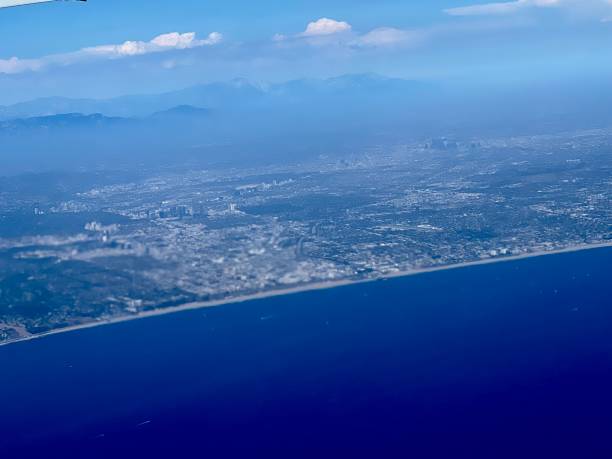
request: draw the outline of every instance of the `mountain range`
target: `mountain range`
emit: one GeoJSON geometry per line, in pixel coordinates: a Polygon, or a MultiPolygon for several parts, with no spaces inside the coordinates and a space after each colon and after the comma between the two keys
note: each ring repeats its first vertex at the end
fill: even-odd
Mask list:
{"type": "Polygon", "coordinates": [[[111,117],[142,117],[183,106],[189,106],[213,109],[254,109],[272,105],[280,105],[305,102],[313,98],[338,97],[369,99],[402,94],[406,96],[413,95],[429,86],[415,81],[390,78],[369,74],[362,75],[348,75],[324,80],[308,79],[297,80],[277,84],[257,85],[244,79],[204,84],[161,94],[130,95],[101,100],[95,99],[74,99],[62,97],[41,98],[8,106],[0,106],[0,120],[37,117],[69,113],[92,114],[101,114],[111,117]]]}
{"type": "Polygon", "coordinates": [[[276,162],[286,159],[297,160],[361,149],[365,146],[391,144],[447,136],[464,139],[478,137],[538,133],[604,126],[612,123],[612,115],[608,109],[611,97],[600,86],[596,91],[585,88],[563,91],[559,88],[538,87],[492,92],[466,82],[447,83],[414,81],[363,73],[327,79],[304,79],[272,84],[255,84],[243,79],[200,85],[161,94],[124,96],[105,100],[54,97],[34,100],[0,108],[0,154],[3,174],[70,168],[151,167],[180,158],[205,164],[236,161],[276,162]]]}

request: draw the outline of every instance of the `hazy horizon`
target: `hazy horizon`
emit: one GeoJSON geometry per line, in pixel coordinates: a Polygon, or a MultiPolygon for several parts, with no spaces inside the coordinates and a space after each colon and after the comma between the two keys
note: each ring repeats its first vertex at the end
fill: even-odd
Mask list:
{"type": "Polygon", "coordinates": [[[312,2],[300,6],[269,0],[253,5],[244,0],[236,0],[213,6],[194,0],[183,1],[180,5],[159,3],[152,10],[144,0],[129,1],[107,0],[82,4],[62,2],[3,11],[0,17],[0,106],[42,97],[109,98],[129,94],[157,94],[208,82],[245,78],[251,81],[276,83],[305,78],[326,78],[346,74],[376,73],[411,80],[454,83],[510,90],[561,82],[579,87],[582,81],[606,79],[612,75],[612,68],[608,59],[612,46],[612,5],[606,0],[557,0],[550,2],[523,0],[494,3],[474,0],[438,0],[408,4],[400,0],[364,1],[312,2]]]}

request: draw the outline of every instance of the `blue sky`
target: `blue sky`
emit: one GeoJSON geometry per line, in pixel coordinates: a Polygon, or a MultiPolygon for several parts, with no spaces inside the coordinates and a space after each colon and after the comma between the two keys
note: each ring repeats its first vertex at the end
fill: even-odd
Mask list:
{"type": "Polygon", "coordinates": [[[179,2],[168,0],[90,0],[88,5],[43,5],[5,11],[0,18],[0,55],[12,54],[36,56],[42,53],[69,51],[75,48],[99,44],[120,42],[127,39],[145,38],[169,31],[195,31],[201,33],[217,30],[236,40],[257,40],[281,31],[299,30],[308,22],[321,17],[340,18],[362,28],[373,28],[382,24],[398,27],[413,27],[444,19],[444,8],[456,5],[469,5],[471,1],[426,0],[314,0],[306,2],[275,0],[254,1],[250,0],[183,0],[179,2]],[[10,38],[19,35],[29,35],[27,31],[36,31],[36,35],[16,43],[10,38]]]}
{"type": "Polygon", "coordinates": [[[222,1],[190,0],[90,0],[87,4],[62,2],[0,11],[0,105],[40,96],[107,97],[128,93],[164,91],[202,82],[244,77],[257,81],[276,81],[305,77],[324,77],[353,72],[372,72],[417,79],[462,79],[486,84],[527,82],[548,79],[608,76],[612,36],[612,0],[512,0],[493,3],[476,0],[316,0],[305,2],[274,0],[226,0],[222,1]]]}

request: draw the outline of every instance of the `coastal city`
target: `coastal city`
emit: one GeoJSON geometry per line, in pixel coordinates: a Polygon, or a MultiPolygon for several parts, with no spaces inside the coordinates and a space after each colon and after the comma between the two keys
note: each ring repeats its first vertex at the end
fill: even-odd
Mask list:
{"type": "Polygon", "coordinates": [[[66,174],[0,178],[0,342],[8,342],[71,327],[106,322],[174,308],[187,304],[229,301],[251,295],[336,282],[373,279],[434,268],[612,242],[612,170],[609,158],[612,132],[604,129],[552,135],[464,141],[440,138],[411,144],[372,146],[346,156],[322,155],[313,161],[234,168],[171,169],[142,172],[106,171],[73,176],[66,174]]]}

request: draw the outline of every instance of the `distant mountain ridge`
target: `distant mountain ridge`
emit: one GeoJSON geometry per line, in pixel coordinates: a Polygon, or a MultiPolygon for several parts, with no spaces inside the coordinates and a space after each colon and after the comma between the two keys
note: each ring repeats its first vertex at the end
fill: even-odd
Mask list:
{"type": "Polygon", "coordinates": [[[243,109],[256,108],[261,105],[280,104],[293,100],[309,99],[313,96],[338,95],[350,93],[355,97],[371,95],[371,91],[376,91],[380,94],[390,92],[412,92],[426,88],[427,84],[408,80],[389,78],[373,74],[357,74],[325,79],[304,79],[265,85],[258,85],[243,79],[236,79],[231,81],[203,84],[175,91],[159,94],[130,95],[107,99],[76,99],[61,97],[42,98],[7,106],[0,106],[0,120],[49,116],[70,113],[80,113],[86,115],[100,114],[110,117],[144,117],[183,106],[190,106],[211,109],[243,109]]]}
{"type": "Polygon", "coordinates": [[[197,118],[208,117],[212,115],[213,110],[192,106],[194,105],[179,105],[168,109],[154,113],[148,117],[157,119],[169,117],[190,117],[197,118]]]}
{"type": "Polygon", "coordinates": [[[157,123],[190,123],[204,121],[211,117],[213,111],[189,105],[181,105],[157,112],[145,117],[137,118],[130,118],[114,116],[107,116],[100,113],[87,114],[79,113],[64,113],[49,115],[18,118],[0,121],[0,136],[10,134],[17,135],[26,134],[34,130],[42,131],[49,131],[61,129],[99,129],[128,126],[145,128],[150,127],[157,123]]]}
{"type": "Polygon", "coordinates": [[[205,84],[157,95],[134,95],[105,100],[56,98],[46,98],[0,108],[0,157],[4,174],[76,168],[138,168],[181,160],[201,164],[263,162],[308,159],[325,155],[358,151],[367,146],[396,145],[443,137],[466,139],[477,137],[550,132],[601,126],[612,123],[607,96],[600,90],[596,99],[581,93],[546,92],[546,88],[533,88],[529,91],[491,93],[460,83],[453,87],[443,83],[413,81],[370,74],[362,74],[323,79],[303,79],[280,83],[260,85],[241,79],[223,83],[205,84]]]}
{"type": "Polygon", "coordinates": [[[22,129],[50,128],[48,129],[61,128],[86,127],[92,127],[124,122],[128,119],[117,117],[108,117],[98,113],[93,114],[71,113],[62,113],[62,114],[39,116],[0,121],[0,133],[8,131],[14,131],[22,129]]]}
{"type": "Polygon", "coordinates": [[[157,95],[134,95],[105,100],[56,98],[46,98],[0,108],[0,153],[5,174],[52,170],[100,168],[139,168],[182,160],[203,164],[261,162],[313,157],[331,152],[346,151],[398,134],[404,137],[409,121],[422,118],[418,105],[432,97],[432,89],[421,83],[372,75],[348,75],[324,80],[306,79],[276,84],[258,85],[245,80],[206,84],[157,95]]]}

